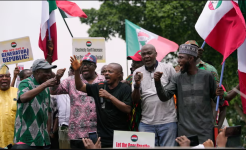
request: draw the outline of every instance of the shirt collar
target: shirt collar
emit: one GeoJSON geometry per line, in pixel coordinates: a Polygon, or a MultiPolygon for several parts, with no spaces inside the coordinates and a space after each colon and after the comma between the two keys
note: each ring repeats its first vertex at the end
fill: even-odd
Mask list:
{"type": "MultiPolygon", "coordinates": [[[[155,70],[156,69],[158,65],[158,61],[156,59],[156,63],[154,69],[155,70]]],[[[147,71],[148,71],[146,66],[144,66],[147,71]]]]}

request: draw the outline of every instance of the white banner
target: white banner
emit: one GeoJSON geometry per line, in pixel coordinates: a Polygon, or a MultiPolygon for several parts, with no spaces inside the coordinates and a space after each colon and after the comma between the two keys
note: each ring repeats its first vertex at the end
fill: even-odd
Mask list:
{"type": "Polygon", "coordinates": [[[130,147],[147,148],[154,148],[155,146],[155,133],[146,132],[142,132],[124,131],[118,131],[114,130],[113,147],[114,148],[126,148],[130,147]]]}
{"type": "Polygon", "coordinates": [[[24,62],[33,60],[33,56],[31,46],[29,37],[28,36],[26,37],[18,38],[10,40],[0,42],[0,54],[1,52],[0,59],[0,64],[5,63],[6,65],[20,63],[20,62],[24,62]]]}
{"type": "Polygon", "coordinates": [[[97,62],[100,63],[106,63],[106,59],[105,44],[105,38],[97,37],[87,37],[85,38],[73,38],[72,45],[73,45],[72,52],[73,55],[76,55],[77,59],[79,60],[83,58],[83,56],[87,54],[87,53],[91,53],[93,55],[97,58],[97,62]]]}

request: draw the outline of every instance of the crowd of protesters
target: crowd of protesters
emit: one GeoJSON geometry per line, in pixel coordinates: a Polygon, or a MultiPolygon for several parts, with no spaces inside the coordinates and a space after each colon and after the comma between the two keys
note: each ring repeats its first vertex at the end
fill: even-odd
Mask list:
{"type": "MultiPolygon", "coordinates": [[[[113,148],[113,136],[114,130],[129,131],[150,132],[155,133],[155,146],[166,147],[176,146],[185,147],[190,147],[190,141],[187,137],[194,135],[198,137],[200,145],[195,147],[225,147],[227,140],[225,133],[226,128],[221,128],[225,118],[226,108],[230,104],[227,102],[231,100],[238,94],[233,91],[225,92],[224,86],[220,87],[218,85],[219,78],[216,69],[211,65],[201,60],[203,50],[196,41],[190,40],[180,45],[178,53],[178,66],[174,67],[170,65],[156,60],[157,54],[154,46],[149,44],[143,46],[135,55],[126,57],[128,60],[132,60],[131,74],[123,81],[123,70],[121,65],[117,63],[112,63],[102,66],[100,75],[95,71],[97,67],[97,60],[95,56],[89,53],[79,60],[74,56],[70,56],[71,66],[67,69],[69,75],[66,79],[61,80],[67,68],[58,69],[56,73],[51,70],[58,67],[51,64],[51,59],[53,48],[52,41],[47,40],[47,46],[49,50],[47,58],[35,60],[31,68],[20,71],[17,66],[13,72],[14,75],[11,83],[10,72],[7,65],[1,64],[0,71],[0,147],[20,149],[22,148],[35,149],[47,149],[51,148],[58,149],[76,149],[109,148],[113,148]],[[88,138],[90,132],[97,132],[99,138],[94,142],[88,138]],[[220,109],[218,118],[215,110],[215,104],[218,96],[220,109]],[[215,140],[214,133],[215,119],[220,132],[215,140]],[[16,88],[14,87],[16,78],[19,75],[21,81],[16,88]]],[[[235,88],[239,89],[239,85],[235,88]]]]}

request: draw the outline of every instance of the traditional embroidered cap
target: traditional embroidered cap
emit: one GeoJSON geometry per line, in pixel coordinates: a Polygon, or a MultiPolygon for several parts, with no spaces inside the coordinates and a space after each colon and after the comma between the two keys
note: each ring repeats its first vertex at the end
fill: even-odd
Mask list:
{"type": "Polygon", "coordinates": [[[0,67],[0,74],[9,74],[9,69],[7,65],[3,63],[0,67]]]}
{"type": "Polygon", "coordinates": [[[81,61],[85,61],[84,60],[92,62],[96,64],[97,62],[97,58],[93,55],[90,53],[86,54],[81,60],[81,61]]]}
{"type": "Polygon", "coordinates": [[[198,53],[198,47],[193,45],[185,44],[181,44],[183,45],[180,45],[179,49],[179,53],[182,54],[187,54],[197,57],[198,53]]]}
{"type": "Polygon", "coordinates": [[[199,47],[198,43],[194,40],[189,40],[184,43],[190,45],[195,45],[199,47]]]}
{"type": "Polygon", "coordinates": [[[141,52],[141,50],[137,51],[133,56],[128,56],[127,59],[130,60],[138,61],[142,61],[141,52]]]}
{"type": "Polygon", "coordinates": [[[33,72],[39,69],[53,69],[57,67],[56,65],[51,65],[44,59],[38,59],[34,61],[32,66],[32,70],[33,72]]]}

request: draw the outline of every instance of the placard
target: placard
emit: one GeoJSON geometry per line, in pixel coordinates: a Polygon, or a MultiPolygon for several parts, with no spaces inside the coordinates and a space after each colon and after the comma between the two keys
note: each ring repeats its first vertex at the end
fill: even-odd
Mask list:
{"type": "Polygon", "coordinates": [[[124,131],[120,131],[114,130],[113,147],[114,148],[126,148],[130,147],[147,148],[154,148],[155,146],[155,133],[146,132],[142,132],[124,131]]]}
{"type": "Polygon", "coordinates": [[[76,56],[78,60],[81,60],[85,54],[90,53],[96,57],[97,59],[97,63],[106,63],[106,59],[105,44],[105,38],[97,37],[88,37],[84,38],[73,38],[72,45],[73,45],[72,54],[76,56]]]}
{"type": "Polygon", "coordinates": [[[20,63],[20,62],[24,62],[33,60],[33,56],[31,46],[29,37],[28,36],[26,37],[18,38],[5,41],[0,42],[0,54],[1,52],[0,59],[0,64],[5,63],[6,65],[20,63]]]}

